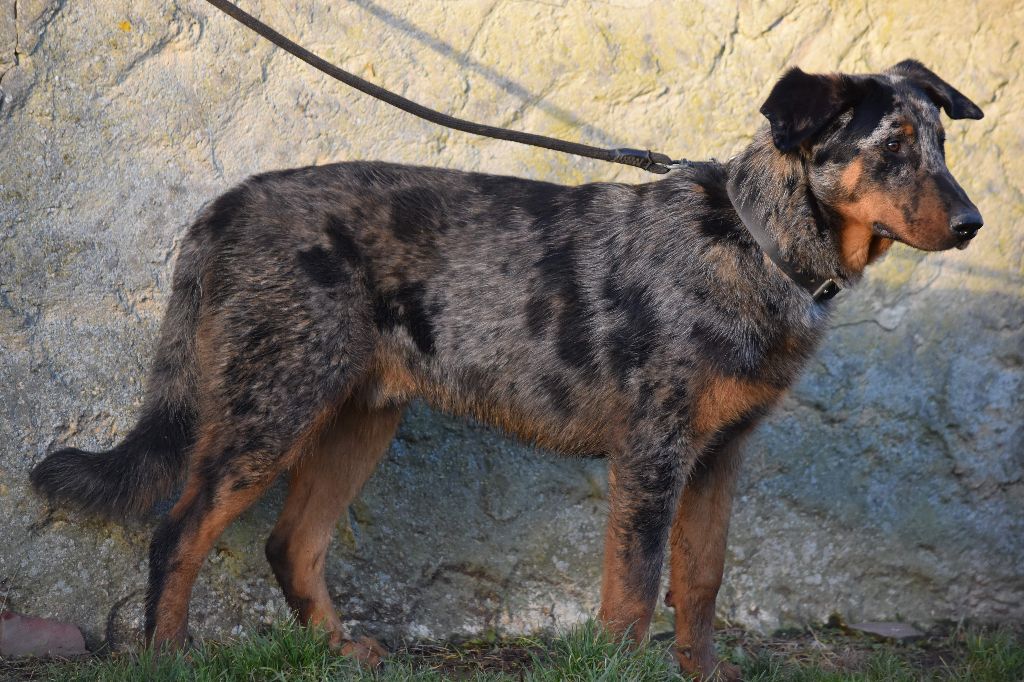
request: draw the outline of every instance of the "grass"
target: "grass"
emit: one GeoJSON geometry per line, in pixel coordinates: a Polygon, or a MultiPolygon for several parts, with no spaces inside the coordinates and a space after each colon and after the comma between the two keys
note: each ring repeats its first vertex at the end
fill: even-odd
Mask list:
{"type": "MultiPolygon", "coordinates": [[[[485,682],[573,682],[680,679],[670,658],[670,642],[657,640],[633,653],[589,623],[555,639],[530,638],[474,640],[457,645],[448,643],[419,643],[395,652],[377,671],[363,670],[350,661],[330,654],[321,635],[284,623],[250,638],[224,643],[209,642],[186,653],[156,657],[150,653],[123,654],[60,662],[0,661],[0,679],[58,680],[100,682],[183,682],[187,680],[218,682],[343,680],[357,682],[430,682],[453,679],[485,682]]],[[[741,667],[747,682],[1019,682],[1024,680],[1024,638],[1010,630],[968,631],[958,628],[929,636],[911,645],[884,643],[836,629],[794,631],[764,639],[732,628],[719,635],[720,652],[741,667]]]]}

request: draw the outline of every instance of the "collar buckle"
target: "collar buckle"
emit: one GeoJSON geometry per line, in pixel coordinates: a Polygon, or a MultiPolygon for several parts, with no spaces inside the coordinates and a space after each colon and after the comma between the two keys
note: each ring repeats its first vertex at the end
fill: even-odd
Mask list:
{"type": "Polygon", "coordinates": [[[821,283],[821,285],[812,293],[813,300],[817,302],[826,301],[832,299],[841,289],[838,283],[834,280],[830,278],[821,283]]]}

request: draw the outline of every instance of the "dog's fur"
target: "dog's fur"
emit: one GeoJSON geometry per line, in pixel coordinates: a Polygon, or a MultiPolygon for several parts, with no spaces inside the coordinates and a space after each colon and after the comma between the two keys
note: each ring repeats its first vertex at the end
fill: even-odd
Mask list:
{"type": "Polygon", "coordinates": [[[896,240],[930,251],[965,245],[970,238],[952,228],[978,213],[945,166],[939,106],[953,118],[981,118],[981,109],[917,62],[906,61],[879,75],[811,75],[794,68],[781,79],[761,109],[771,124],[729,163],[698,163],[649,185],[591,184],[573,187],[474,173],[360,161],[256,175],[211,203],[190,229],[181,249],[141,420],[122,443],[102,454],[67,448],[51,454],[32,472],[33,485],[51,500],[108,516],[143,513],[187,476],[181,498],[156,530],[151,549],[146,634],[158,646],[185,642],[190,588],[213,541],[283,471],[290,474],[289,495],[265,551],[289,603],[303,622],[323,625],[344,652],[373,659],[375,647],[346,640],[323,579],[324,557],[336,522],[386,450],[406,402],[416,397],[443,411],[465,414],[558,452],[610,458],[610,496],[600,619],[612,632],[644,636],[655,604],[666,541],[672,549],[669,604],[676,609],[677,656],[684,670],[732,678],[736,672],[717,663],[711,638],[715,599],[720,583],[739,444],[793,381],[825,332],[831,303],[817,302],[768,259],[741,223],[727,195],[727,185],[749,207],[794,269],[849,285],[896,240]]]}

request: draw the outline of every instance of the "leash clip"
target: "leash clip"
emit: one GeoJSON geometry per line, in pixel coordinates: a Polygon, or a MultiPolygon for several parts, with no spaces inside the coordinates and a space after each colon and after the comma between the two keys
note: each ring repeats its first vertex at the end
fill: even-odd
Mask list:
{"type": "Polygon", "coordinates": [[[646,171],[658,174],[664,174],[681,167],[684,162],[674,161],[665,154],[644,150],[625,148],[619,148],[614,150],[613,162],[636,167],[646,171]]]}
{"type": "Polygon", "coordinates": [[[691,161],[682,159],[663,164],[668,171],[679,170],[688,167],[693,163],[691,161]]]}

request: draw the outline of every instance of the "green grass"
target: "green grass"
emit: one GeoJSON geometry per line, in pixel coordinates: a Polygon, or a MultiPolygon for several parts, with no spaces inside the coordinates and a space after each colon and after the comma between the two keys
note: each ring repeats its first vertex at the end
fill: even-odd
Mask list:
{"type": "MultiPolygon", "coordinates": [[[[329,680],[427,682],[452,679],[503,682],[517,680],[535,682],[643,680],[657,681],[680,679],[671,660],[668,642],[655,641],[633,653],[589,623],[561,637],[478,640],[461,644],[419,644],[395,653],[379,669],[371,671],[330,653],[322,636],[287,623],[252,637],[226,643],[209,642],[184,654],[155,656],[151,653],[125,654],[54,663],[0,663],[0,678],[112,682],[175,682],[188,680],[225,682],[329,680]]],[[[967,632],[958,629],[909,645],[885,644],[836,629],[798,632],[763,639],[737,630],[728,630],[718,639],[721,652],[742,667],[747,682],[1016,682],[1024,680],[1024,639],[1011,631],[967,632]]]]}
{"type": "Polygon", "coordinates": [[[914,644],[883,643],[869,638],[853,637],[842,631],[811,633],[811,637],[795,638],[796,647],[762,642],[762,648],[755,656],[741,660],[745,681],[751,682],[1024,682],[1024,639],[1008,630],[967,632],[957,629],[950,633],[930,637],[914,644]],[[808,638],[814,644],[808,647],[808,638]]]}

